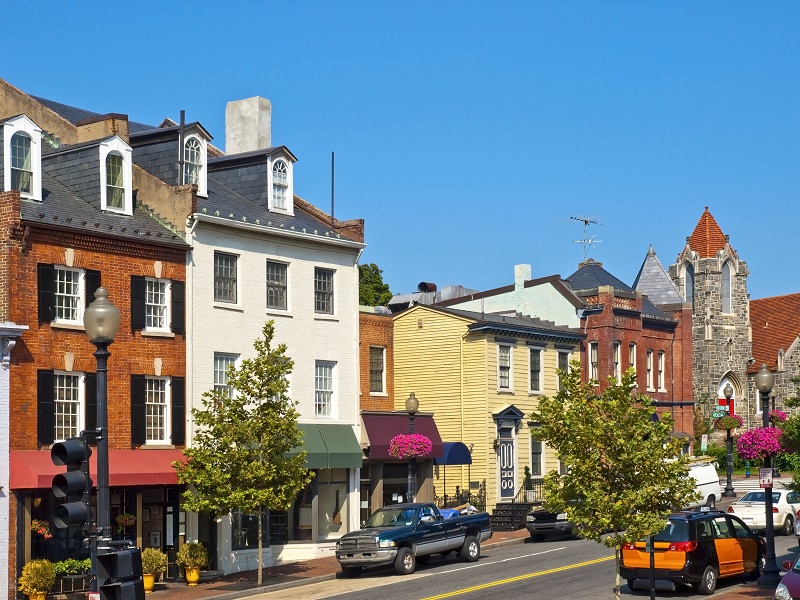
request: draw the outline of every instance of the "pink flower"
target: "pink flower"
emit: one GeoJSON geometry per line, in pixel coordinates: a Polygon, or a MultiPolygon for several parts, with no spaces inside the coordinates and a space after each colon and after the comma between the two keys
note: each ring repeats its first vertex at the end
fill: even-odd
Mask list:
{"type": "Polygon", "coordinates": [[[432,447],[432,443],[430,439],[421,434],[399,434],[392,438],[389,445],[389,455],[395,458],[400,459],[425,456],[431,453],[432,447]]]}
{"type": "Polygon", "coordinates": [[[780,437],[783,431],[777,427],[760,427],[743,432],[737,441],[737,452],[743,459],[747,460],[762,459],[782,451],[783,449],[780,442],[780,437]]]}

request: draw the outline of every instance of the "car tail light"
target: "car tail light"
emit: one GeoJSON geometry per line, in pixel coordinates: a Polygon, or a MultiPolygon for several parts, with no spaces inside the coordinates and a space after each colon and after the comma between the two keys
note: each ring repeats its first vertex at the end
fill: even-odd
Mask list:
{"type": "Polygon", "coordinates": [[[796,514],[796,519],[800,520],[800,510],[798,510],[798,512],[796,514]]]}
{"type": "Polygon", "coordinates": [[[632,543],[626,543],[623,547],[624,549],[629,550],[636,550],[636,543],[630,542],[632,543]]]}
{"type": "Polygon", "coordinates": [[[779,511],[777,507],[773,506],[772,508],[772,512],[774,513],[778,513],[779,511]]]}
{"type": "MultiPolygon", "coordinates": [[[[729,506],[727,510],[728,513],[734,513],[734,509],[733,506],[729,506]]],[[[800,515],[800,511],[798,511],[799,516],[800,515]]]]}
{"type": "Polygon", "coordinates": [[[671,543],[669,547],[669,551],[692,552],[697,548],[697,541],[688,541],[686,542],[675,542],[671,543]]]}

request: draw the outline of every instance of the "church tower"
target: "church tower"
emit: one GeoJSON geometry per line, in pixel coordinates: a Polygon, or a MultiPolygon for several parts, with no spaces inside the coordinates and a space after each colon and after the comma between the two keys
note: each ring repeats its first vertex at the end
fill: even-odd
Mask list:
{"type": "Polygon", "coordinates": [[[723,390],[728,382],[734,391],[730,404],[733,413],[741,416],[748,428],[757,407],[749,405],[747,370],[752,361],[751,336],[747,279],[749,273],[746,263],[739,258],[714,218],[706,207],[691,236],[687,237],[685,247],[669,270],[670,276],[685,302],[692,304],[693,376],[693,399],[707,414],[727,405],[723,390]]]}

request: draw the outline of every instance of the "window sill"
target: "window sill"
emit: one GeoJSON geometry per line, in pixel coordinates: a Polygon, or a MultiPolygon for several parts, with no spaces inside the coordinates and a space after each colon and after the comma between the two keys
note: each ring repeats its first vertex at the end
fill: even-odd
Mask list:
{"type": "Polygon", "coordinates": [[[536,396],[541,395],[544,393],[542,391],[538,390],[529,390],[528,393],[529,396],[536,396]]]}
{"type": "Polygon", "coordinates": [[[212,306],[216,309],[220,309],[232,311],[237,312],[245,312],[242,306],[237,304],[231,303],[230,304],[226,303],[220,303],[215,301],[212,306]]]}
{"type": "Polygon", "coordinates": [[[384,392],[372,392],[372,390],[369,394],[370,396],[375,397],[388,397],[388,393],[384,392]]]}
{"type": "Polygon", "coordinates": [[[656,392],[655,388],[649,387],[647,387],[646,390],[648,392],[656,392]]]}
{"type": "Polygon", "coordinates": [[[139,447],[139,449],[146,450],[171,450],[176,448],[176,446],[171,444],[163,443],[147,443],[139,447]]]}
{"type": "Polygon", "coordinates": [[[85,328],[83,324],[56,322],[51,320],[50,325],[52,329],[59,329],[77,331],[81,331],[85,333],[85,328]]]}
{"type": "Polygon", "coordinates": [[[509,395],[514,395],[514,393],[515,393],[513,389],[507,389],[503,388],[505,389],[498,389],[497,392],[498,394],[509,395]]]}
{"type": "Polygon", "coordinates": [[[286,312],[280,309],[268,308],[266,310],[266,315],[274,317],[293,318],[293,315],[288,313],[288,309],[286,312]]]}
{"type": "Polygon", "coordinates": [[[175,334],[171,332],[163,331],[153,331],[141,330],[141,335],[144,337],[150,337],[171,338],[175,338],[175,334]]]}
{"type": "Polygon", "coordinates": [[[315,314],[314,319],[315,320],[321,321],[325,321],[338,322],[339,318],[334,315],[327,315],[315,314]]]}

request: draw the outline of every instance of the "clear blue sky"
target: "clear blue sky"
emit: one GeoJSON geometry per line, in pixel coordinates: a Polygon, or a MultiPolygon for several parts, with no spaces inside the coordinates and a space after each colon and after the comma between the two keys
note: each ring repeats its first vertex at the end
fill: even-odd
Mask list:
{"type": "Polygon", "coordinates": [[[5,28],[0,76],[26,92],[98,112],[120,112],[137,121],[156,124],[185,110],[189,121],[200,121],[223,150],[225,102],[258,94],[272,100],[274,145],[287,145],[300,160],[295,167],[295,193],[325,210],[330,210],[330,153],[336,152],[336,217],[366,219],[367,245],[361,262],[377,262],[394,293],[413,292],[420,281],[487,289],[513,282],[513,264],[531,263],[534,277],[572,273],[583,256],[583,226],[571,216],[591,216],[603,222],[587,231],[601,241],[588,253],[616,276],[631,285],[651,243],[665,267],[674,261],[707,205],[750,271],[749,290],[753,298],[800,292],[795,266],[800,176],[800,2],[620,2],[336,1],[319,2],[28,2],[14,7],[14,26],[5,28]]]}

